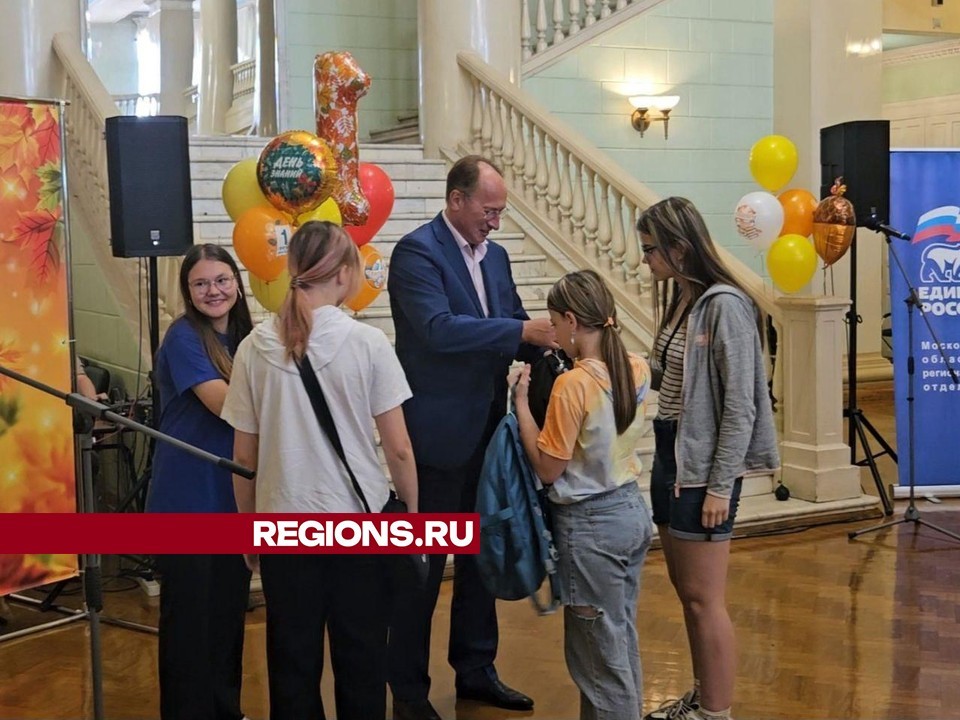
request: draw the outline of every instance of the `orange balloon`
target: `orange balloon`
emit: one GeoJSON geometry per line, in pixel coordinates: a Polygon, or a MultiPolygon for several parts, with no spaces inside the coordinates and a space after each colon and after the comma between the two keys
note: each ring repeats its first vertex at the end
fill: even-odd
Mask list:
{"type": "Polygon", "coordinates": [[[789,189],[780,194],[778,198],[783,208],[784,214],[784,222],[779,236],[794,234],[808,237],[813,231],[814,215],[818,202],[811,192],[801,189],[789,189]]]}
{"type": "Polygon", "coordinates": [[[825,268],[830,266],[843,257],[849,248],[854,238],[856,230],[855,226],[836,223],[824,223],[818,222],[813,224],[813,237],[815,250],[824,263],[825,268]]]}
{"type": "Polygon", "coordinates": [[[361,274],[358,291],[344,303],[352,310],[358,312],[369,306],[379,295],[386,284],[386,267],[383,259],[378,250],[369,243],[359,248],[359,253],[361,257],[361,274]]]}
{"type": "Polygon", "coordinates": [[[248,271],[265,283],[277,279],[287,266],[286,248],[293,231],[292,227],[293,221],[289,215],[272,207],[257,206],[248,209],[239,218],[233,231],[233,244],[238,258],[248,271]]]}

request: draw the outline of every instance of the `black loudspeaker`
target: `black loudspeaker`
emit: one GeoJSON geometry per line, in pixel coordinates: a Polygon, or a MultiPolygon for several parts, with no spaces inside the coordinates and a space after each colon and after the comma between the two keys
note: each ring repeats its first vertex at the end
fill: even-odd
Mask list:
{"type": "Polygon", "coordinates": [[[849,122],[824,128],[820,130],[821,152],[821,198],[827,197],[836,178],[842,176],[847,189],[844,196],[854,205],[858,225],[864,225],[874,209],[878,219],[882,222],[889,221],[889,186],[890,138],[889,120],[871,120],[849,122]]]}
{"type": "Polygon", "coordinates": [[[132,116],[116,116],[106,119],[106,142],[109,185],[112,253],[117,257],[151,257],[183,255],[193,244],[193,228],[187,119],[179,116],[136,117],[132,116]]]}

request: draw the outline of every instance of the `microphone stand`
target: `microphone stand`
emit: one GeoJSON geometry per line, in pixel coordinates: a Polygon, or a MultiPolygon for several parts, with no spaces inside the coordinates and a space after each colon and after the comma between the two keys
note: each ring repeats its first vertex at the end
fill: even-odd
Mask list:
{"type": "Polygon", "coordinates": [[[861,535],[908,522],[926,527],[960,541],[959,535],[923,519],[915,504],[915,404],[914,309],[918,310],[935,345],[954,383],[958,383],[958,377],[952,366],[948,363],[941,344],[923,308],[916,291],[897,252],[892,243],[891,236],[910,242],[910,236],[881,223],[874,213],[865,224],[866,227],[882,233],[889,248],[889,252],[899,270],[908,291],[908,296],[904,301],[907,306],[907,326],[908,330],[907,359],[908,388],[907,392],[908,414],[908,470],[909,502],[903,518],[848,533],[848,538],[852,540],[861,535]]]}
{"type": "MultiPolygon", "coordinates": [[[[95,420],[103,419],[167,443],[247,479],[254,479],[255,472],[233,462],[113,412],[108,406],[77,393],[67,393],[6,368],[0,365],[0,374],[60,399],[73,410],[74,430],[81,455],[80,513],[92,511],[94,504],[94,495],[92,465],[92,431],[95,420]]],[[[80,611],[54,606],[58,610],[64,610],[70,617],[35,627],[3,635],[0,641],[8,640],[80,619],[87,619],[90,625],[91,677],[93,696],[94,720],[104,720],[100,625],[100,612],[103,607],[100,555],[83,555],[81,576],[86,610],[80,611]]],[[[120,620],[111,620],[112,624],[139,630],[154,630],[141,625],[120,620]]],[[[16,600],[39,605],[40,601],[30,598],[13,595],[16,600]]]]}

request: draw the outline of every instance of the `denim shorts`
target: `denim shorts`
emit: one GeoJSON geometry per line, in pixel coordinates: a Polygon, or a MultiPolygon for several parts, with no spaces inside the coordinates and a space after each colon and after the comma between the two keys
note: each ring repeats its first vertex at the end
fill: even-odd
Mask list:
{"type": "Polygon", "coordinates": [[[677,421],[657,418],[653,422],[656,445],[650,488],[653,522],[659,526],[667,525],[670,535],[679,539],[698,541],[723,541],[731,539],[742,487],[742,478],[736,478],[730,498],[730,508],[727,521],[713,528],[705,528],[702,524],[702,510],[707,492],[707,487],[681,488],[678,498],[674,493],[677,471],[675,452],[677,421]]]}

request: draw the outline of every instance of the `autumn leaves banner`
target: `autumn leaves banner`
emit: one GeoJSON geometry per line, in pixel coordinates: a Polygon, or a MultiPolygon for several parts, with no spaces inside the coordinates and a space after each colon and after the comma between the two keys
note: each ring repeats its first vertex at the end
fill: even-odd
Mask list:
{"type": "MultiPolygon", "coordinates": [[[[61,104],[0,99],[0,365],[67,392],[71,392],[71,368],[68,280],[66,263],[62,189],[61,104]]],[[[0,513],[72,513],[77,510],[73,435],[71,410],[58,399],[0,376],[0,513]]],[[[0,555],[0,595],[77,575],[76,555],[0,555]]]]}

